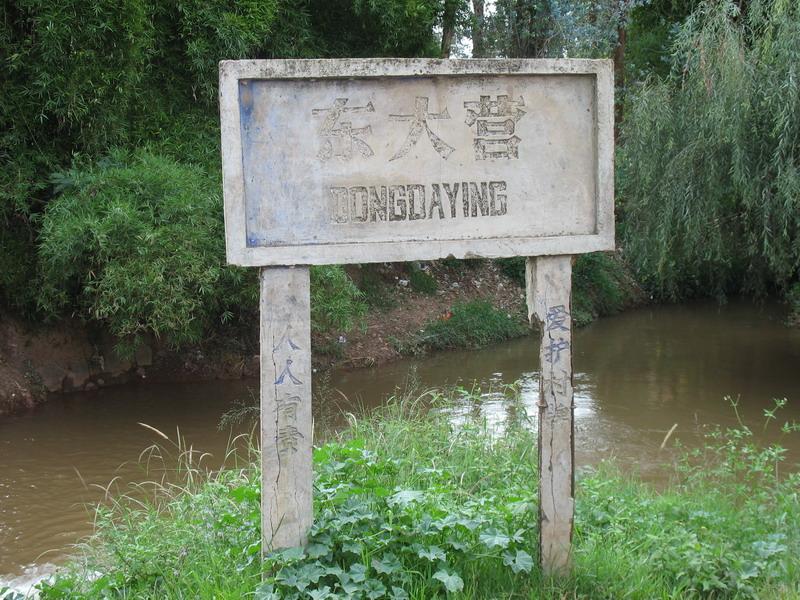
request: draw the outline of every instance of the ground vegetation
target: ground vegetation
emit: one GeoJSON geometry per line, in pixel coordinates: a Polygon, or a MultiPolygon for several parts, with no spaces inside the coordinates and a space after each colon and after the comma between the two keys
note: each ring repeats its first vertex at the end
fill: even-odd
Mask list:
{"type": "MultiPolygon", "coordinates": [[[[210,470],[196,450],[155,431],[159,444],[146,453],[156,481],[116,495],[97,512],[98,532],[83,546],[84,556],[40,586],[43,599],[144,598],[416,598],[791,598],[800,593],[797,554],[800,549],[800,505],[797,494],[798,474],[785,466],[781,446],[758,447],[748,426],[708,430],[705,444],[695,450],[676,451],[672,485],[659,491],[608,464],[584,473],[578,482],[572,576],[558,580],[547,579],[537,567],[537,507],[530,483],[537,480],[536,441],[523,407],[518,404],[498,430],[475,416],[452,419],[453,407],[470,401],[470,391],[456,388],[448,392],[404,390],[376,414],[353,417],[347,430],[327,435],[328,441],[314,450],[315,521],[307,548],[268,553],[265,562],[260,561],[260,478],[257,453],[247,444],[229,456],[230,468],[210,470]]],[[[764,415],[767,426],[778,426],[780,402],[764,415]]],[[[797,425],[783,425],[786,435],[797,435],[797,425]]],[[[515,386],[505,390],[513,399],[515,386]]]]}

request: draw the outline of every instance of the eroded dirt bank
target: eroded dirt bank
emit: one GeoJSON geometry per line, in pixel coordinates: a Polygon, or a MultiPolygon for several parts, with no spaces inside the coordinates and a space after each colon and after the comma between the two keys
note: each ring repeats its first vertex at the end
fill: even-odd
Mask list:
{"type": "MultiPolygon", "coordinates": [[[[69,320],[45,324],[27,323],[0,313],[0,415],[33,407],[52,394],[91,389],[138,380],[151,381],[184,381],[237,378],[258,375],[257,321],[253,317],[253,326],[235,334],[235,340],[210,340],[202,346],[175,352],[153,338],[139,348],[133,357],[121,357],[115,349],[118,340],[106,333],[94,331],[79,322],[69,320]]],[[[430,287],[422,292],[406,266],[394,264],[372,266],[369,271],[353,268],[350,276],[361,283],[365,277],[372,281],[363,287],[371,289],[371,306],[362,325],[347,332],[333,331],[313,334],[314,368],[371,366],[396,359],[406,352],[405,342],[416,335],[430,321],[447,318],[454,304],[482,298],[517,319],[524,320],[524,291],[493,262],[483,261],[467,267],[434,263],[417,265],[417,277],[429,278],[430,287]]]]}

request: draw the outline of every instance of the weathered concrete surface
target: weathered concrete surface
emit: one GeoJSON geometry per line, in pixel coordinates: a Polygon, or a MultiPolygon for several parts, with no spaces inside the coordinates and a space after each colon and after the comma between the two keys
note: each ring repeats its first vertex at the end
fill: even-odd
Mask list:
{"type": "Polygon", "coordinates": [[[305,545],[313,519],[312,494],[312,453],[313,431],[311,409],[310,294],[309,268],[305,267],[286,268],[272,267],[261,270],[260,322],[261,370],[260,378],[261,402],[262,498],[262,535],[264,551],[305,545]]]}
{"type": "Polygon", "coordinates": [[[236,264],[261,265],[383,262],[456,257],[568,254],[613,249],[613,143],[611,66],[608,61],[564,60],[488,60],[460,61],[367,59],[332,61],[233,61],[221,63],[221,115],[228,261],[236,264]]]}
{"type": "Polygon", "coordinates": [[[526,266],[526,279],[529,319],[537,324],[541,334],[540,347],[539,447],[539,484],[540,554],[543,570],[553,574],[565,574],[570,570],[574,507],[574,440],[572,360],[571,282],[572,256],[555,256],[549,257],[528,258],[526,266]]]}

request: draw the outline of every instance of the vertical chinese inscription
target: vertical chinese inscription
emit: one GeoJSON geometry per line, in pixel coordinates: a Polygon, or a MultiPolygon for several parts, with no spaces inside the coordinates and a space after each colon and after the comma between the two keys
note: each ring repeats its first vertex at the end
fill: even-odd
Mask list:
{"type": "Polygon", "coordinates": [[[571,561],[570,552],[574,510],[574,450],[571,319],[570,309],[571,277],[571,256],[547,256],[527,259],[527,293],[529,317],[538,324],[541,335],[540,350],[539,455],[540,556],[544,570],[552,574],[564,574],[569,570],[571,561]]]}
{"type": "Polygon", "coordinates": [[[263,489],[262,494],[262,527],[265,551],[305,545],[312,521],[311,454],[312,434],[311,395],[309,271],[307,267],[270,267],[261,270],[261,433],[263,489]]]}
{"type": "Polygon", "coordinates": [[[522,109],[525,100],[521,97],[516,101],[510,100],[508,95],[498,95],[496,100],[492,100],[490,96],[481,95],[479,101],[470,101],[464,102],[464,106],[467,110],[466,125],[476,128],[473,144],[475,160],[498,159],[519,159],[519,146],[521,139],[515,134],[516,124],[525,113],[522,109]]]}

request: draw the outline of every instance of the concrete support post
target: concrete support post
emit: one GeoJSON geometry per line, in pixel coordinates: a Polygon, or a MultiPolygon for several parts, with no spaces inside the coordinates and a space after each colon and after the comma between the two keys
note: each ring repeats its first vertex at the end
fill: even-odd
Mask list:
{"type": "Polygon", "coordinates": [[[574,511],[574,435],[573,412],[571,294],[572,256],[543,256],[527,259],[526,270],[528,312],[532,323],[537,323],[541,334],[540,349],[540,363],[541,367],[538,424],[539,493],[540,559],[543,572],[553,575],[563,575],[569,572],[571,564],[571,545],[574,511]]]}
{"type": "Polygon", "coordinates": [[[260,377],[262,476],[262,549],[264,553],[274,550],[305,545],[313,518],[312,495],[312,443],[310,318],[310,284],[308,267],[268,267],[260,270],[260,377]]]}

